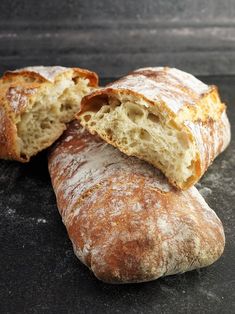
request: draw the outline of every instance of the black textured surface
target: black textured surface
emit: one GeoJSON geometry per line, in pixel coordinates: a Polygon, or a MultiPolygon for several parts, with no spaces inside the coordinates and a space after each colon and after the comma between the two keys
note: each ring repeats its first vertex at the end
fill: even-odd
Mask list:
{"type": "MultiPolygon", "coordinates": [[[[198,185],[199,189],[209,204],[216,212],[224,224],[227,242],[224,254],[219,261],[210,267],[179,275],[171,276],[149,283],[115,286],[104,284],[95,279],[88,269],[79,262],[73,254],[72,247],[56,207],[55,197],[51,186],[47,166],[46,152],[41,153],[28,164],[22,164],[6,161],[0,161],[0,313],[116,313],[214,313],[235,313],[235,307],[235,195],[235,140],[233,139],[231,145],[222,155],[218,157],[198,185]]],[[[220,88],[224,100],[228,102],[229,116],[232,126],[233,134],[235,134],[235,77],[223,76],[216,77],[202,77],[205,82],[217,84],[220,88]]]]}
{"type": "Polygon", "coordinates": [[[55,0],[48,1],[44,0],[0,0],[0,71],[36,64],[51,65],[51,63],[69,66],[75,65],[92,69],[96,71],[103,77],[116,77],[136,68],[150,65],[169,65],[184,69],[195,74],[235,74],[235,0],[229,0],[111,0],[71,0],[67,1],[55,0]]]}

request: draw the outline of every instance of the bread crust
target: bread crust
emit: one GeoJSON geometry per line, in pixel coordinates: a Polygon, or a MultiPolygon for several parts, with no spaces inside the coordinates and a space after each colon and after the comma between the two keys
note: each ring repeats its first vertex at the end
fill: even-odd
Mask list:
{"type": "Polygon", "coordinates": [[[58,208],[73,245],[74,251],[80,261],[91,269],[96,277],[103,281],[111,283],[128,283],[148,281],[156,279],[162,276],[185,272],[193,269],[210,265],[219,258],[224,249],[225,240],[222,224],[214,212],[206,203],[194,186],[186,191],[179,191],[169,184],[164,176],[154,167],[134,157],[129,157],[81,128],[77,122],[72,122],[69,127],[51,151],[49,158],[49,170],[57,201],[58,208]]]}
{"type": "MultiPolygon", "coordinates": [[[[37,66],[33,67],[29,67],[13,71],[6,71],[0,80],[0,158],[17,160],[23,162],[29,161],[29,158],[22,157],[19,151],[19,147],[17,143],[17,129],[16,125],[18,116],[24,112],[37,93],[38,89],[44,84],[53,84],[57,77],[69,71],[73,71],[73,78],[82,77],[89,79],[90,83],[90,86],[95,87],[98,85],[98,77],[96,73],[84,69],[76,68],[69,68],[57,66],[46,67],[42,66],[37,66]]],[[[58,130],[58,134],[54,139],[54,141],[60,136],[65,128],[65,125],[63,130],[58,130]]]]}
{"type": "MultiPolygon", "coordinates": [[[[169,181],[175,186],[181,189],[186,189],[198,182],[201,177],[213,161],[228,145],[231,139],[230,126],[226,113],[226,108],[225,104],[221,102],[218,91],[217,86],[208,86],[189,74],[173,68],[163,67],[158,67],[154,68],[145,68],[134,71],[114,82],[84,97],[81,104],[81,109],[77,116],[78,120],[85,111],[89,111],[92,101],[98,96],[102,97],[106,96],[119,95],[135,96],[137,98],[146,102],[152,113],[164,115],[167,120],[172,120],[196,143],[197,147],[196,157],[194,161],[194,167],[196,170],[195,176],[183,184],[176,183],[173,178],[169,177],[169,181]]],[[[117,147],[123,152],[129,155],[128,149],[116,145],[112,138],[105,137],[99,134],[107,142],[117,147]]],[[[164,172],[164,167],[156,162],[154,165],[164,172]]],[[[91,127],[89,131],[94,134],[91,127]]]]}

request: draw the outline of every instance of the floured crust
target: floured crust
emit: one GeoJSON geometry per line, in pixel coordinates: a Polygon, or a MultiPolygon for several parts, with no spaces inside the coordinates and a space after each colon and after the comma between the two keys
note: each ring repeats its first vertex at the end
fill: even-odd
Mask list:
{"type": "Polygon", "coordinates": [[[156,168],[134,157],[128,157],[96,137],[83,130],[77,122],[73,122],[51,152],[49,158],[49,170],[57,200],[58,207],[69,236],[73,244],[74,251],[78,258],[94,272],[95,276],[103,281],[111,283],[122,283],[139,282],[153,280],[163,276],[185,272],[193,269],[210,265],[219,258],[223,251],[225,242],[222,224],[214,212],[206,203],[194,186],[186,191],[179,191],[172,187],[156,168]]]}
{"type": "Polygon", "coordinates": [[[4,73],[4,77],[6,78],[10,76],[18,75],[19,74],[25,76],[30,76],[38,79],[44,81],[48,81],[52,83],[53,83],[58,75],[62,74],[72,69],[74,73],[74,77],[78,76],[88,78],[90,82],[90,85],[95,87],[98,83],[98,77],[96,73],[88,70],[87,69],[77,68],[70,68],[59,66],[33,66],[31,67],[27,67],[20,69],[19,69],[12,71],[8,71],[4,73]]]}
{"type": "MultiPolygon", "coordinates": [[[[102,88],[84,97],[81,106],[81,110],[77,116],[79,120],[83,113],[88,112],[91,108],[96,106],[95,99],[100,97],[101,101],[97,101],[97,107],[102,103],[102,97],[110,97],[115,96],[118,98],[133,97],[140,100],[140,104],[146,107],[148,111],[156,115],[161,115],[166,122],[171,121],[175,124],[175,127],[186,133],[189,139],[194,142],[197,148],[196,157],[193,162],[194,174],[187,182],[176,182],[173,177],[168,177],[172,184],[181,189],[186,189],[196,183],[204,173],[217,155],[223,151],[229,143],[231,138],[229,122],[226,113],[226,108],[225,104],[221,102],[216,86],[208,86],[189,74],[173,68],[163,67],[158,67],[154,68],[145,68],[137,70],[102,88]]],[[[131,155],[128,148],[117,144],[113,139],[98,133],[99,136],[109,143],[115,146],[128,155],[131,155]]],[[[157,161],[152,164],[164,172],[164,168],[157,161]]],[[[91,126],[87,129],[93,134],[97,133],[91,126]]],[[[134,155],[140,158],[140,156],[134,155]]]]}
{"type": "MultiPolygon", "coordinates": [[[[174,68],[162,67],[154,67],[152,68],[145,68],[134,71],[116,81],[97,91],[93,94],[87,96],[87,100],[91,99],[93,96],[111,92],[118,93],[134,94],[144,99],[148,102],[149,106],[153,106],[157,109],[164,110],[169,114],[174,117],[182,111],[189,107],[193,114],[198,110],[199,104],[203,103],[202,99],[210,95],[211,98],[218,98],[217,86],[209,86],[203,83],[190,74],[187,73],[174,68]]],[[[218,114],[223,111],[225,107],[221,102],[217,111],[216,107],[216,113],[218,114]]],[[[81,107],[81,112],[86,111],[87,102],[85,98],[81,107]]],[[[207,112],[203,112],[202,117],[206,118],[207,112]]]]}
{"type": "MultiPolygon", "coordinates": [[[[76,68],[68,68],[57,66],[46,67],[42,66],[37,66],[33,67],[29,67],[13,71],[6,71],[0,80],[0,158],[19,160],[23,162],[28,161],[28,159],[21,158],[17,141],[17,130],[16,125],[18,118],[18,116],[25,112],[30,103],[32,103],[38,92],[41,87],[47,89],[47,84],[50,85],[54,83],[56,79],[62,75],[66,76],[72,72],[72,77],[75,79],[80,77],[87,78],[91,87],[96,87],[98,83],[98,77],[96,73],[84,69],[76,68]]],[[[60,136],[65,128],[65,125],[64,128],[58,131],[53,140],[54,141],[60,136]]]]}
{"type": "Polygon", "coordinates": [[[197,182],[218,155],[225,150],[229,143],[231,138],[230,127],[229,121],[225,111],[224,110],[218,120],[214,120],[210,118],[205,122],[199,121],[192,122],[190,121],[185,121],[185,125],[189,128],[197,144],[198,150],[198,176],[193,183],[197,182]]]}

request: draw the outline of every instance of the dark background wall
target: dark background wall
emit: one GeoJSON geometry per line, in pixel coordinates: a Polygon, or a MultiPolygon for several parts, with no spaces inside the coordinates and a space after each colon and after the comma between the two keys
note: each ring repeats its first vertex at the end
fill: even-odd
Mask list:
{"type": "Polygon", "coordinates": [[[169,65],[181,68],[197,74],[235,74],[235,0],[142,0],[70,0],[66,1],[52,0],[0,0],[0,71],[36,64],[42,64],[46,65],[55,64],[86,67],[94,70],[104,77],[115,77],[137,67],[153,65],[169,65]]]}

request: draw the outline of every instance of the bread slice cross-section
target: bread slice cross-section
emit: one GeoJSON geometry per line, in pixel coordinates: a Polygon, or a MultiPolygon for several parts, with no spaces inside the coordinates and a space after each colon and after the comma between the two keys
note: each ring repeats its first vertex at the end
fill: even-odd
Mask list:
{"type": "Polygon", "coordinates": [[[161,67],[139,69],[113,83],[92,93],[84,98],[81,105],[81,110],[77,117],[83,125],[93,134],[97,134],[106,141],[115,146],[128,155],[135,156],[148,162],[161,170],[168,178],[172,184],[181,189],[187,189],[198,181],[217,155],[225,149],[230,140],[230,128],[226,112],[226,106],[221,101],[216,87],[207,85],[189,74],[173,68],[161,67]]]}
{"type": "Polygon", "coordinates": [[[13,159],[23,162],[29,161],[30,157],[49,146],[62,134],[66,127],[66,123],[71,121],[74,117],[75,113],[79,110],[82,97],[94,90],[98,83],[98,76],[93,72],[78,68],[68,68],[57,66],[47,67],[38,66],[25,68],[19,70],[6,72],[0,80],[0,158],[13,159]]]}

